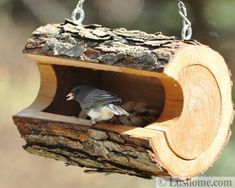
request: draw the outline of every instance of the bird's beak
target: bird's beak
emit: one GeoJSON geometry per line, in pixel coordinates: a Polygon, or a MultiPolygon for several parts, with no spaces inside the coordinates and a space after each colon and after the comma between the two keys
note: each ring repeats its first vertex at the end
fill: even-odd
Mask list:
{"type": "Polygon", "coordinates": [[[72,93],[70,93],[66,96],[66,100],[69,101],[74,99],[74,97],[72,93]]]}

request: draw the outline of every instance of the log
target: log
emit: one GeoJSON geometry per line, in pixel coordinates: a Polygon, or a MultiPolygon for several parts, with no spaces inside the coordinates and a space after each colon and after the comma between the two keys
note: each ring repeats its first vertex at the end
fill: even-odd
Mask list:
{"type": "Polygon", "coordinates": [[[194,40],[183,41],[173,37],[165,36],[161,33],[150,34],[135,30],[129,31],[123,28],[115,29],[106,28],[99,25],[77,25],[68,20],[60,24],[51,24],[38,28],[28,40],[24,49],[24,53],[33,60],[37,62],[41,77],[41,85],[39,93],[33,104],[13,117],[15,123],[21,135],[26,141],[24,148],[28,152],[62,161],[69,165],[86,167],[86,172],[98,172],[127,174],[147,178],[154,176],[170,176],[182,179],[195,177],[206,171],[218,157],[231,135],[230,127],[233,117],[233,107],[231,97],[231,82],[229,70],[224,60],[218,53],[194,40]],[[135,110],[143,115],[135,116],[135,111],[132,120],[123,120],[118,125],[110,122],[100,123],[93,126],[89,120],[78,118],[81,109],[77,103],[69,103],[65,101],[66,94],[79,83],[92,85],[116,93],[123,99],[124,104],[131,104],[130,100],[138,103],[137,107],[127,107],[130,111],[135,110]],[[146,109],[156,115],[151,118],[152,122],[140,126],[142,121],[145,117],[146,103],[151,110],[146,109]]]}

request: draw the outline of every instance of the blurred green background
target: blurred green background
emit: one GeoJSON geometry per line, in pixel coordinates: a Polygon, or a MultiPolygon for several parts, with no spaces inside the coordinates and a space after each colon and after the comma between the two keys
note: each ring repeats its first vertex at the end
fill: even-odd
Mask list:
{"type": "MultiPolygon", "coordinates": [[[[48,159],[30,155],[21,148],[24,143],[12,121],[11,116],[31,104],[36,96],[39,88],[39,74],[35,64],[25,57],[22,52],[26,39],[30,36],[32,31],[41,25],[52,23],[61,22],[65,18],[69,18],[78,0],[0,0],[0,92],[0,187],[5,188],[10,188],[23,187],[46,188],[54,186],[58,188],[73,187],[73,188],[94,187],[130,188],[155,187],[154,180],[145,180],[138,178],[121,175],[84,174],[80,168],[72,167],[66,167],[63,163],[48,159]]],[[[175,0],[87,0],[85,4],[86,17],[84,23],[97,23],[109,27],[125,27],[128,29],[138,29],[150,32],[162,31],[165,35],[175,35],[180,37],[180,32],[182,25],[181,19],[178,15],[175,0]]],[[[210,46],[221,53],[224,57],[233,74],[233,81],[235,74],[235,66],[234,62],[235,56],[235,0],[191,0],[185,1],[189,12],[189,17],[193,24],[193,37],[201,42],[210,46]]],[[[232,136],[229,143],[225,148],[220,158],[215,164],[206,174],[213,176],[235,176],[235,161],[234,163],[235,150],[233,144],[235,144],[235,138],[232,136]]]]}

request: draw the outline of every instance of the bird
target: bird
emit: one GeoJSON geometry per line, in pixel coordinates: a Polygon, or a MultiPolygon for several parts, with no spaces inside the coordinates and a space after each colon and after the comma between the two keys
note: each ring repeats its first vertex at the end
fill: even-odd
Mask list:
{"type": "Polygon", "coordinates": [[[129,113],[124,110],[119,104],[120,104],[122,100],[115,94],[111,92],[107,91],[88,85],[79,85],[74,88],[71,91],[66,97],[67,102],[68,101],[73,100],[77,101],[80,105],[82,111],[86,113],[86,115],[90,117],[93,125],[101,121],[106,121],[111,119],[115,116],[113,115],[122,116],[129,116],[129,113]]]}

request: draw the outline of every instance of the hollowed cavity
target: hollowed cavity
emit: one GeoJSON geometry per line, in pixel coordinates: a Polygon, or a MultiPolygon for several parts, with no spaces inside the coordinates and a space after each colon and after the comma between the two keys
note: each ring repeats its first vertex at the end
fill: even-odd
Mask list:
{"type": "Polygon", "coordinates": [[[105,90],[112,92],[118,95],[122,100],[121,104],[123,108],[130,113],[130,117],[115,117],[111,123],[117,124],[121,124],[139,126],[145,126],[152,123],[157,121],[164,108],[165,95],[164,88],[161,82],[158,78],[142,76],[139,76],[123,73],[96,70],[81,68],[70,67],[58,65],[53,65],[56,74],[57,80],[57,89],[56,94],[51,104],[45,109],[42,111],[46,112],[68,116],[74,116],[78,117],[81,111],[79,103],[75,101],[66,101],[66,96],[71,90],[73,88],[78,85],[89,85],[105,90]]]}

